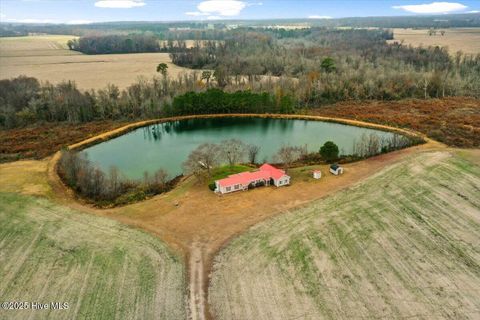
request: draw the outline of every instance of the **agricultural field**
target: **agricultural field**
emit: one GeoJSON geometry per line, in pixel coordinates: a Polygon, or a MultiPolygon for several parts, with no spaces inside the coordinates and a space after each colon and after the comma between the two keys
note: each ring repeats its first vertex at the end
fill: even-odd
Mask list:
{"type": "Polygon", "coordinates": [[[435,318],[478,319],[480,315],[480,207],[480,168],[462,157],[446,150],[423,152],[386,168],[357,185],[324,199],[259,224],[246,233],[234,239],[215,259],[209,292],[211,310],[216,319],[308,319],[435,318]]]}
{"type": "Polygon", "coordinates": [[[435,35],[429,35],[429,29],[394,29],[394,40],[389,40],[390,43],[395,42],[402,42],[406,45],[419,46],[425,46],[423,47],[433,46],[448,47],[449,52],[453,55],[458,51],[468,54],[480,54],[480,28],[452,28],[448,29],[439,29],[435,35]],[[445,31],[445,35],[441,35],[441,30],[445,31]]]}
{"type": "Polygon", "coordinates": [[[45,303],[55,302],[68,303],[68,310],[0,310],[0,319],[117,319],[181,319],[186,317],[184,281],[184,268],[180,258],[172,254],[160,240],[111,220],[86,214],[55,204],[47,199],[11,193],[0,192],[0,279],[0,301],[23,301],[45,303]]]}
{"type": "Polygon", "coordinates": [[[168,67],[168,72],[171,77],[175,77],[184,72],[189,72],[189,69],[179,67],[171,63],[168,53],[109,54],[103,55],[87,55],[69,50],[65,43],[74,36],[35,36],[4,38],[0,38],[0,79],[7,79],[23,75],[34,77],[40,80],[56,83],[66,80],[74,80],[80,89],[102,89],[111,83],[116,85],[122,89],[130,85],[139,77],[145,77],[149,79],[158,74],[155,67],[160,63],[166,63],[168,67]]]}

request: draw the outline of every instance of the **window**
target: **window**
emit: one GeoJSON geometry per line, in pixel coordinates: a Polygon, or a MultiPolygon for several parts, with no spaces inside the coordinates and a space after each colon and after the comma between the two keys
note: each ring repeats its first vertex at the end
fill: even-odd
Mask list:
{"type": "Polygon", "coordinates": [[[237,190],[239,189],[240,185],[235,185],[234,189],[237,190]]]}
{"type": "Polygon", "coordinates": [[[226,191],[228,192],[231,191],[231,187],[226,187],[226,191]]]}

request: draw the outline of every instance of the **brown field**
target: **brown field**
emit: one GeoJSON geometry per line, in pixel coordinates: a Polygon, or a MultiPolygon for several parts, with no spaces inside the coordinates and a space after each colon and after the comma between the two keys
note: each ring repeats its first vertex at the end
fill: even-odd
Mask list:
{"type": "Polygon", "coordinates": [[[78,124],[53,123],[25,128],[6,130],[0,130],[0,162],[9,161],[27,158],[41,159],[52,154],[66,146],[86,139],[106,131],[110,131],[126,124],[124,122],[103,121],[99,122],[93,122],[78,124]]]}
{"type": "Polygon", "coordinates": [[[139,77],[145,77],[149,79],[158,74],[155,67],[160,63],[167,63],[169,76],[175,77],[184,72],[188,72],[192,70],[176,66],[171,63],[168,53],[111,54],[107,55],[87,55],[68,50],[65,43],[72,37],[68,36],[36,36],[5,38],[0,38],[0,79],[6,79],[24,75],[35,77],[40,80],[56,83],[66,80],[74,80],[80,89],[98,89],[103,88],[110,84],[114,84],[122,88],[129,86],[139,77]]]}
{"type": "Polygon", "coordinates": [[[448,47],[449,53],[454,54],[458,51],[469,54],[480,54],[480,28],[452,28],[450,29],[442,29],[438,30],[436,35],[428,36],[428,29],[394,29],[394,40],[389,40],[390,43],[395,42],[402,42],[406,45],[411,45],[416,47],[421,46],[427,47],[432,46],[448,47]],[[444,30],[446,35],[442,36],[440,33],[440,30],[444,30]]]}
{"type": "Polygon", "coordinates": [[[480,147],[480,99],[456,97],[442,99],[420,100],[384,101],[342,102],[332,105],[317,108],[306,112],[316,115],[352,119],[410,129],[421,132],[433,139],[451,146],[467,148],[480,147]]]}

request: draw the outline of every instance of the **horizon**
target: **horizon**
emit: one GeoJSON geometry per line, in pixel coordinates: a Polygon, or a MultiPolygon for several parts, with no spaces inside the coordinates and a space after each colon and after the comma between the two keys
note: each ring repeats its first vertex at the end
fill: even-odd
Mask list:
{"type": "Polygon", "coordinates": [[[337,1],[333,3],[325,1],[268,1],[256,2],[233,0],[185,1],[127,0],[95,0],[75,1],[69,0],[63,1],[41,0],[5,0],[0,3],[0,23],[29,24],[69,24],[74,25],[119,22],[150,22],[155,23],[200,22],[207,23],[211,21],[218,22],[242,21],[283,20],[303,20],[312,21],[346,19],[344,18],[416,17],[441,16],[447,14],[472,14],[480,13],[480,4],[476,1],[446,2],[411,1],[366,1],[337,1]]]}

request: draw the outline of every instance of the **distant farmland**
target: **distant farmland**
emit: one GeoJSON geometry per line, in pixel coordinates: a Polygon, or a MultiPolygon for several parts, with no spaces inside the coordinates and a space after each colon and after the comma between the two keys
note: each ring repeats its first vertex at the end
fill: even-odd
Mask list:
{"type": "Polygon", "coordinates": [[[35,77],[41,80],[57,83],[63,80],[74,80],[81,89],[100,89],[105,87],[110,83],[118,85],[121,89],[131,85],[140,75],[149,79],[155,75],[159,75],[156,71],[156,66],[160,63],[168,63],[168,74],[172,77],[177,77],[180,73],[188,72],[192,70],[176,66],[170,62],[168,53],[113,54],[107,55],[85,55],[68,49],[65,43],[74,36],[66,36],[49,35],[45,36],[36,36],[5,38],[0,38],[0,79],[6,79],[24,75],[35,77]]]}
{"type": "Polygon", "coordinates": [[[235,239],[216,257],[209,293],[209,301],[216,319],[386,319],[429,318],[479,319],[480,314],[480,189],[480,171],[478,166],[447,152],[429,152],[417,155],[386,169],[355,187],[341,191],[335,195],[261,224],[235,239]]]}
{"type": "Polygon", "coordinates": [[[432,46],[448,47],[450,53],[454,54],[458,51],[469,54],[480,54],[480,28],[452,28],[450,29],[442,29],[436,30],[436,34],[429,36],[429,29],[394,29],[394,40],[390,40],[389,43],[403,41],[404,45],[421,46],[427,47],[432,46]],[[441,32],[442,30],[446,32],[442,37],[441,32]]]}

